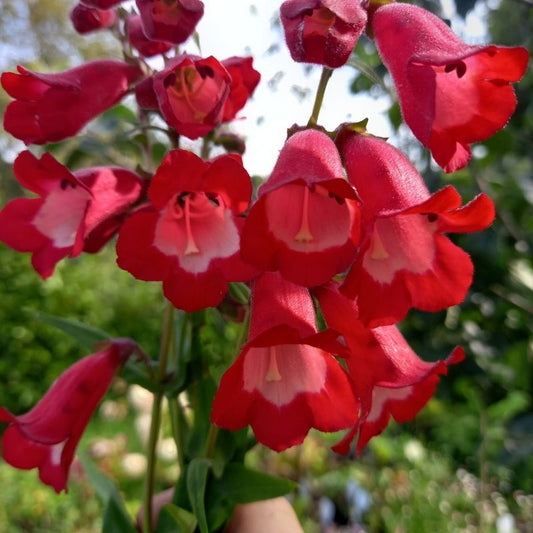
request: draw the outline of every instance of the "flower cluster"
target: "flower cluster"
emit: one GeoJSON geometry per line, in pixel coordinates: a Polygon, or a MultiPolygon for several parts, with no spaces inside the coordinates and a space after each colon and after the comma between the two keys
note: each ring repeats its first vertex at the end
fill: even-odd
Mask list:
{"type": "MultiPolygon", "coordinates": [[[[75,27],[81,33],[112,27],[121,31],[128,48],[127,62],[97,60],[56,74],[38,74],[20,66],[17,73],[3,73],[2,86],[14,99],[5,112],[4,128],[27,145],[56,142],[78,134],[87,123],[133,92],[141,114],[160,121],[175,144],[153,174],[113,166],[69,170],[47,152],[38,158],[26,150],[15,160],[14,173],[20,184],[40,197],[14,199],[0,213],[0,240],[19,251],[31,252],[34,269],[45,279],[63,257],[97,251],[117,234],[117,265],[142,281],[161,281],[165,297],[177,308],[190,312],[221,304],[231,282],[249,282],[251,289],[250,335],[239,356],[223,376],[212,409],[212,423],[233,430],[250,425],[259,441],[278,451],[302,442],[310,429],[348,432],[335,449],[346,453],[355,438],[357,451],[385,428],[391,416],[399,423],[413,418],[434,393],[440,375],[465,356],[460,346],[441,362],[427,363],[414,353],[396,326],[412,308],[434,312],[462,302],[473,280],[472,259],[445,234],[482,231],[494,220],[494,203],[483,193],[464,205],[453,186],[430,194],[417,170],[402,152],[356,125],[344,124],[331,133],[313,123],[292,129],[269,178],[261,185],[254,201],[252,182],[242,163],[242,140],[217,138],[220,126],[235,119],[261,80],[251,57],[202,57],[184,52],[179,46],[190,38],[205,9],[201,0],[136,0],[137,11],[126,12],[117,0],[83,0],[70,14],[75,27]],[[175,143],[182,136],[224,146],[226,152],[208,160],[175,143]],[[147,58],[162,57],[162,68],[153,68],[147,58]],[[317,328],[317,307],[327,327],[317,328]]],[[[520,80],[529,60],[526,49],[465,45],[442,21],[420,7],[398,3],[373,5],[354,0],[286,0],[279,9],[287,43],[293,59],[337,69],[345,64],[364,30],[374,41],[395,83],[404,120],[446,173],[467,165],[471,144],[487,138],[505,125],[517,105],[511,83],[520,80]]],[[[0,419],[11,424],[4,435],[3,456],[19,468],[39,467],[42,480],[61,491],[81,432],[117,368],[131,352],[113,345],[69,368],[34,410],[19,418],[0,410],[0,419]]]]}

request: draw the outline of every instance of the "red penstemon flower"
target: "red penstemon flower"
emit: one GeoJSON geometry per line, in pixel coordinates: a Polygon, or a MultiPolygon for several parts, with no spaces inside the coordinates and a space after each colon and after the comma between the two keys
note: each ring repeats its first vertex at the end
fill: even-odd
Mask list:
{"type": "Polygon", "coordinates": [[[174,150],[168,154],[156,172],[148,191],[152,206],[131,216],[121,229],[117,245],[118,265],[139,279],[163,282],[164,295],[177,307],[189,311],[218,305],[226,292],[229,281],[243,281],[251,278],[258,271],[242,262],[239,253],[239,236],[241,220],[236,217],[246,210],[251,197],[251,181],[238,156],[225,155],[206,162],[187,150],[174,150]]]}
{"type": "Polygon", "coordinates": [[[135,0],[140,13],[145,34],[150,40],[170,42],[176,44],[180,44],[187,40],[193,33],[197,24],[203,16],[204,10],[204,4],[199,0],[135,0]]]}
{"type": "Polygon", "coordinates": [[[265,273],[254,280],[252,288],[252,301],[250,335],[237,360],[223,376],[214,401],[211,419],[218,426],[232,430],[239,429],[249,424],[260,442],[273,449],[279,451],[302,442],[311,428],[330,432],[349,427],[357,421],[358,405],[346,373],[330,353],[331,345],[328,337],[317,333],[312,300],[307,289],[289,282],[276,273],[265,273]]]}
{"type": "Polygon", "coordinates": [[[78,33],[83,34],[108,28],[114,25],[117,19],[117,16],[115,11],[111,9],[104,10],[85,6],[84,4],[79,3],[71,10],[69,16],[74,27],[78,33]]]}
{"type": "Polygon", "coordinates": [[[75,135],[91,120],[114,105],[127,93],[129,86],[142,75],[138,67],[120,61],[104,60],[96,60],[56,74],[45,74],[33,72],[19,65],[18,73],[4,72],[1,77],[1,83],[6,92],[16,100],[8,104],[4,117],[4,128],[12,135],[28,144],[42,144],[50,142],[56,142],[75,135]]]}
{"type": "Polygon", "coordinates": [[[373,16],[371,25],[379,52],[395,83],[404,120],[422,144],[430,149],[435,160],[447,172],[452,172],[466,166],[471,156],[470,144],[484,140],[504,127],[516,108],[516,98],[511,83],[519,81],[526,69],[529,57],[528,51],[523,47],[470,46],[462,42],[443,21],[428,11],[416,6],[403,3],[391,3],[378,8],[373,16]]]}
{"type": "Polygon", "coordinates": [[[43,279],[52,275],[56,263],[66,256],[75,257],[83,251],[97,251],[113,236],[126,213],[139,196],[142,188],[141,178],[129,170],[117,167],[99,167],[77,170],[72,173],[46,152],[39,160],[28,151],[23,151],[14,162],[14,175],[21,184],[41,198],[21,198],[10,201],[0,212],[0,241],[21,252],[32,252],[32,264],[43,279]]]}
{"type": "Polygon", "coordinates": [[[5,461],[16,468],[25,469],[38,468],[41,481],[46,484],[52,486],[57,493],[66,490],[70,467],[79,441],[95,409],[109,387],[116,371],[137,349],[137,344],[128,339],[112,339],[102,350],[86,357],[74,364],[59,377],[33,409],[24,415],[15,416],[5,409],[0,407],[0,421],[10,423],[2,436],[2,456],[5,461]]]}
{"type": "Polygon", "coordinates": [[[291,56],[295,61],[313,63],[335,68],[344,65],[348,59],[365,27],[367,19],[367,15],[359,0],[287,0],[280,6],[280,13],[286,40],[291,56]]]}
{"type": "Polygon", "coordinates": [[[437,311],[462,302],[472,281],[473,266],[469,255],[451,242],[443,233],[450,232],[473,232],[488,228],[494,217],[494,205],[486,195],[481,194],[461,208],[461,198],[455,189],[449,186],[431,196],[418,172],[401,152],[383,140],[366,135],[351,134],[340,141],[349,180],[357,189],[362,201],[362,213],[365,236],[357,258],[350,270],[341,289],[347,295],[357,299],[360,319],[372,327],[400,322],[411,307],[427,311],[437,311]]]}
{"type": "Polygon", "coordinates": [[[359,320],[356,302],[346,297],[339,292],[337,284],[331,283],[315,289],[327,325],[344,338],[348,350],[344,355],[349,374],[361,404],[360,420],[333,449],[341,453],[347,453],[354,438],[358,434],[357,452],[360,452],[370,439],[383,431],[386,427],[391,416],[399,423],[413,419],[426,404],[435,392],[440,376],[447,373],[447,366],[464,360],[464,350],[457,346],[445,361],[429,362],[421,360],[410,347],[396,326],[386,326],[369,329],[359,320]]]}
{"type": "Polygon", "coordinates": [[[168,125],[175,129],[178,133],[193,140],[206,135],[221,123],[224,106],[230,91],[231,77],[227,71],[219,61],[211,56],[204,59],[189,55],[181,55],[170,60],[164,69],[139,83],[135,88],[138,104],[142,107],[148,109],[159,109],[168,125]]]}
{"type": "Polygon", "coordinates": [[[327,135],[316,130],[306,130],[293,134],[285,144],[269,179],[259,190],[259,198],[250,211],[243,230],[242,245],[242,254],[247,261],[264,270],[277,270],[288,280],[308,287],[321,284],[346,268],[353,261],[359,240],[359,202],[356,192],[345,179],[339,154],[334,144],[327,135]]]}
{"type": "Polygon", "coordinates": [[[80,3],[88,7],[100,9],[104,10],[109,9],[118,5],[126,0],[80,0],[80,3]]]}
{"type": "Polygon", "coordinates": [[[144,57],[151,57],[156,55],[165,53],[173,47],[172,43],[161,41],[155,41],[148,38],[143,31],[141,19],[139,15],[130,15],[127,19],[127,37],[130,44],[144,57]]]}
{"type": "Polygon", "coordinates": [[[235,56],[226,59],[221,62],[230,75],[231,79],[230,91],[225,103],[223,111],[222,121],[226,122],[234,119],[238,111],[242,109],[254,92],[260,80],[260,73],[253,68],[253,57],[239,57],[235,56]]]}

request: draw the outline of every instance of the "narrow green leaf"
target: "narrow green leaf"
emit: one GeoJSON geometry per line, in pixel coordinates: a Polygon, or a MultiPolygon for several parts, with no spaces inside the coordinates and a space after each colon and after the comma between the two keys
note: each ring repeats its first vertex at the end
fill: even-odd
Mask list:
{"type": "Polygon", "coordinates": [[[99,471],[95,464],[83,454],[78,455],[87,475],[90,484],[105,505],[102,533],[136,533],[131,519],[126,510],[121,496],[116,486],[113,481],[99,471]]]}
{"type": "MultiPolygon", "coordinates": [[[[196,516],[192,513],[182,508],[172,504],[167,504],[162,508],[160,517],[161,519],[164,515],[168,515],[176,526],[178,526],[178,533],[194,533],[195,530],[198,523],[196,516]]],[[[157,528],[155,533],[160,533],[159,527],[157,528]]],[[[176,532],[176,528],[172,531],[176,532]]]]}
{"type": "Polygon", "coordinates": [[[36,311],[32,313],[36,319],[42,322],[50,325],[62,331],[70,336],[89,349],[93,349],[95,344],[111,337],[111,336],[104,331],[71,319],[65,318],[36,311]]]}
{"type": "Polygon", "coordinates": [[[386,86],[384,85],[383,81],[377,74],[374,70],[365,63],[354,57],[352,57],[346,64],[351,66],[355,68],[360,71],[363,75],[376,84],[378,84],[382,89],[387,90],[386,86]]]}
{"type": "Polygon", "coordinates": [[[202,458],[196,458],[191,461],[187,470],[187,491],[193,512],[198,521],[198,526],[201,533],[209,533],[207,522],[205,504],[205,494],[208,475],[211,463],[208,459],[202,458]]]}
{"type": "Polygon", "coordinates": [[[125,511],[114,499],[110,499],[107,504],[104,515],[103,522],[102,533],[137,533],[132,521],[125,511]]]}
{"type": "Polygon", "coordinates": [[[216,492],[235,503],[248,503],[282,496],[295,490],[298,484],[290,480],[279,478],[250,469],[239,463],[231,463],[227,465],[222,478],[213,480],[212,486],[212,490],[216,492]]]}
{"type": "Polygon", "coordinates": [[[105,119],[113,119],[130,123],[131,124],[138,124],[138,119],[135,112],[130,108],[123,104],[119,104],[104,112],[101,116],[105,119]]]}
{"type": "Polygon", "coordinates": [[[113,481],[102,473],[97,467],[94,462],[89,459],[85,454],[79,453],[78,455],[87,475],[90,484],[106,506],[110,500],[114,500],[120,505],[122,505],[122,499],[118,490],[113,481]]]}

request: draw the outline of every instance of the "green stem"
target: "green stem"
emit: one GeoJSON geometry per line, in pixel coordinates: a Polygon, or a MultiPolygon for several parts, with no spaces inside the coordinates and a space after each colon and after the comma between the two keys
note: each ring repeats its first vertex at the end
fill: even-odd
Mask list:
{"type": "Polygon", "coordinates": [[[219,427],[215,426],[216,425],[211,424],[209,430],[208,436],[207,437],[206,444],[204,452],[204,457],[211,459],[213,458],[216,442],[219,432],[219,427]]]}
{"type": "Polygon", "coordinates": [[[327,67],[323,67],[322,73],[317,90],[314,104],[311,116],[308,122],[307,126],[312,127],[316,125],[318,121],[318,118],[323,101],[327,84],[333,72],[333,70],[327,67]]]}
{"type": "MultiPolygon", "coordinates": [[[[163,396],[163,392],[159,391],[154,394],[153,400],[150,431],[149,435],[147,455],[147,468],[145,484],[144,499],[143,533],[152,533],[152,501],[154,493],[156,450],[161,424],[161,412],[163,396]]],[[[158,383],[163,382],[166,376],[167,365],[173,341],[173,325],[174,307],[167,299],[163,317],[162,332],[159,357],[159,366],[157,376],[158,383]]]]}
{"type": "Polygon", "coordinates": [[[185,465],[184,450],[185,452],[184,427],[185,420],[182,407],[179,403],[178,398],[173,398],[169,403],[169,410],[171,422],[172,435],[176,445],[178,457],[178,463],[180,468],[180,472],[184,472],[185,465]]]}
{"type": "MultiPolygon", "coordinates": [[[[169,409],[172,435],[175,442],[178,454],[178,463],[180,468],[180,472],[183,472],[185,467],[185,436],[187,429],[187,423],[183,411],[183,407],[180,405],[178,397],[169,398],[169,409]]],[[[185,344],[187,337],[189,325],[189,314],[182,313],[180,317],[179,326],[176,328],[178,332],[177,344],[176,349],[171,352],[173,356],[168,363],[177,372],[180,367],[179,358],[184,356],[185,344]]]]}

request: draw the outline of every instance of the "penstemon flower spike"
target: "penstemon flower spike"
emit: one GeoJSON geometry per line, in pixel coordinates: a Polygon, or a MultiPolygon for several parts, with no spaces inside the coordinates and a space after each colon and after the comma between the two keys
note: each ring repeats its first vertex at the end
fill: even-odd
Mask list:
{"type": "Polygon", "coordinates": [[[470,256],[445,235],[485,230],[495,218],[495,204],[483,193],[465,204],[451,185],[431,194],[412,162],[401,151],[367,131],[368,121],[340,125],[330,133],[318,121],[333,71],[347,64],[361,35],[373,40],[395,86],[404,121],[445,172],[454,172],[469,163],[472,143],[483,141],[505,126],[517,106],[512,83],[518,82],[527,68],[528,54],[524,48],[464,44],[443,21],[420,7],[397,2],[345,0],[285,0],[278,11],[291,59],[323,68],[308,124],[291,126],[270,175],[257,190],[241,158],[247,143],[231,129],[262,79],[250,56],[204,57],[190,53],[205,7],[201,0],[139,0],[127,8],[118,0],[84,0],[69,13],[77,32],[111,31],[120,41],[125,61],[99,59],[53,74],[40,74],[24,68],[2,74],[2,86],[12,99],[4,116],[4,130],[28,145],[59,142],[77,135],[97,117],[122,101],[133,128],[141,157],[135,171],[119,165],[69,169],[47,151],[38,157],[26,149],[15,159],[14,174],[19,183],[39,197],[13,199],[0,212],[0,240],[17,251],[32,253],[32,266],[43,279],[51,277],[59,260],[99,251],[116,237],[117,265],[138,280],[161,283],[165,301],[159,355],[152,361],[132,339],[112,339],[65,371],[30,413],[17,416],[1,407],[0,420],[9,424],[1,440],[4,460],[18,469],[38,468],[41,481],[59,492],[67,489],[69,470],[79,441],[98,403],[132,353],[151,366],[144,384],[153,393],[141,526],[143,533],[155,532],[158,513],[153,507],[156,486],[157,446],[163,426],[163,399],[167,397],[180,474],[166,519],[197,525],[202,533],[223,528],[237,504],[250,498],[240,485],[250,484],[255,499],[282,495],[292,486],[263,478],[243,465],[251,441],[243,436],[249,426],[258,442],[278,452],[302,443],[312,428],[325,432],[346,431],[333,449],[339,453],[359,452],[393,420],[409,421],[431,400],[441,376],[466,357],[462,347],[456,346],[447,357],[429,364],[413,351],[398,326],[412,307],[434,313],[462,303],[472,283],[475,268],[470,256]],[[129,104],[138,107],[135,121],[127,113],[129,104]],[[196,148],[184,149],[186,139],[197,141],[196,148]],[[229,321],[242,322],[237,335],[229,321]],[[219,514],[207,512],[208,501],[219,514]]]}

